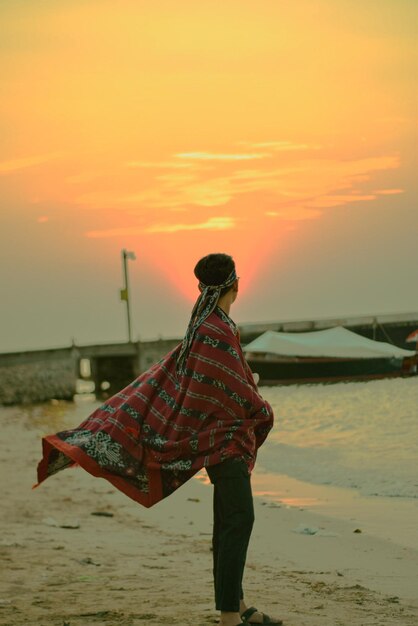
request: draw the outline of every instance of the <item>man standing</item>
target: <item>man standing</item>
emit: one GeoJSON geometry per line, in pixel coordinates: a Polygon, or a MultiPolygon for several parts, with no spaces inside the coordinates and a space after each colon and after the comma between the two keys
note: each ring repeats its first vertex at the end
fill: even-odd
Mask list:
{"type": "Polygon", "coordinates": [[[221,611],[221,626],[232,626],[251,623],[282,624],[245,605],[242,584],[247,549],[254,518],[250,479],[257,452],[273,425],[273,414],[270,405],[261,397],[240,345],[238,329],[229,316],[230,307],[237,297],[239,282],[232,257],[225,254],[211,254],[199,260],[194,271],[199,281],[200,296],[195,303],[183,341],[162,359],[98,408],[78,428],[43,437],[43,458],[38,466],[38,484],[61,469],[78,464],[93,475],[105,478],[130,497],[146,507],[152,506],[172,493],[202,468],[206,468],[214,487],[214,522],[213,537],[214,575],[216,608],[221,611]]]}

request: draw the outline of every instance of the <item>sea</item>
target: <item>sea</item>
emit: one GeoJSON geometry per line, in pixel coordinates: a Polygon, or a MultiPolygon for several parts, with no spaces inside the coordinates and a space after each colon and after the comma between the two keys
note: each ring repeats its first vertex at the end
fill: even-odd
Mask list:
{"type": "MultiPolygon", "coordinates": [[[[364,496],[412,499],[418,504],[418,377],[386,379],[363,382],[342,382],[331,384],[313,384],[267,387],[260,387],[259,392],[272,406],[275,416],[274,426],[258,454],[256,470],[271,477],[280,476],[315,485],[352,489],[364,496]]],[[[91,392],[91,382],[79,380],[78,392],[73,403],[56,401],[31,406],[0,408],[0,421],[9,420],[14,414],[28,429],[35,429],[37,436],[75,427],[85,419],[100,403],[91,392]]]]}
{"type": "Polygon", "coordinates": [[[418,377],[355,382],[269,387],[260,388],[260,393],[271,403],[275,416],[275,425],[264,445],[260,449],[258,462],[267,472],[287,476],[309,483],[354,489],[364,496],[379,496],[395,498],[418,498],[418,377]]]}

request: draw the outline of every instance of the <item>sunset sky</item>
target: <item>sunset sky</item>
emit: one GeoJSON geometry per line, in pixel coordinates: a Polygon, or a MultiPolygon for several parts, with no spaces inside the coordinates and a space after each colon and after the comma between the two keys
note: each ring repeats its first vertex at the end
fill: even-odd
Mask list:
{"type": "Polygon", "coordinates": [[[238,323],[418,311],[417,6],[416,0],[164,0],[2,0],[0,4],[0,352],[64,345],[126,340],[125,309],[118,296],[122,286],[121,249],[135,251],[137,261],[129,261],[134,338],[182,336],[197,290],[192,268],[200,257],[210,252],[228,252],[236,259],[241,294],[230,314],[238,323]]]}

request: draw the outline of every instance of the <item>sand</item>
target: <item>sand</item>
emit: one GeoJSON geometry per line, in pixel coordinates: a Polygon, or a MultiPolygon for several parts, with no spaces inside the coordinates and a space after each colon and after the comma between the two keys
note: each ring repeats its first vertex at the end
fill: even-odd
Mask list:
{"type": "MultiPolygon", "coordinates": [[[[41,423],[31,429],[16,409],[0,409],[0,474],[2,501],[0,524],[0,625],[85,626],[91,625],[112,626],[166,625],[205,626],[218,623],[218,615],[213,606],[211,568],[211,486],[204,484],[204,474],[152,509],[145,509],[117,491],[108,482],[93,477],[79,468],[67,470],[49,479],[35,490],[31,490],[40,453],[41,423]]],[[[371,520],[368,527],[363,500],[357,501],[347,489],[332,495],[328,506],[310,506],[322,501],[308,484],[303,501],[303,486],[283,477],[282,505],[270,500],[267,492],[255,498],[256,521],[249,551],[245,582],[247,602],[267,611],[282,616],[288,626],[355,626],[384,625],[415,626],[418,622],[418,552],[414,548],[418,528],[396,541],[396,532],[374,532],[371,520]],[[332,502],[340,514],[332,514],[332,502]]],[[[256,470],[253,478],[255,489],[260,494],[268,478],[256,470]]],[[[406,507],[402,515],[413,509],[406,507]]]]}

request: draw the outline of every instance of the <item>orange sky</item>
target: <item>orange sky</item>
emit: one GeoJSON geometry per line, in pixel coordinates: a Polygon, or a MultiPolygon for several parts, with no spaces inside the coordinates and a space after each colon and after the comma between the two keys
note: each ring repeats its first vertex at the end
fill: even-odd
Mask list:
{"type": "Polygon", "coordinates": [[[238,322],[417,310],[418,301],[410,274],[417,260],[416,165],[417,79],[416,42],[417,4],[412,0],[369,0],[356,4],[349,0],[239,1],[137,0],[74,0],[70,2],[3,0],[0,9],[0,204],[2,292],[8,295],[0,316],[0,351],[67,343],[71,337],[84,342],[125,338],[123,308],[115,296],[120,284],[120,250],[125,247],[136,251],[138,261],[130,263],[135,335],[181,335],[196,289],[192,268],[199,257],[211,251],[227,251],[236,258],[243,292],[236,308],[238,322]]]}

